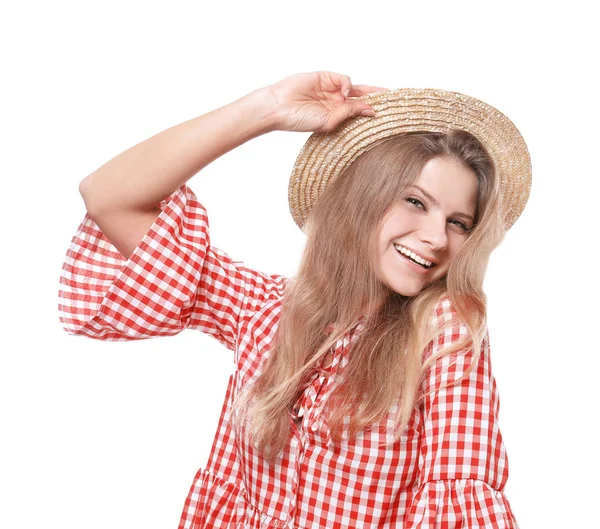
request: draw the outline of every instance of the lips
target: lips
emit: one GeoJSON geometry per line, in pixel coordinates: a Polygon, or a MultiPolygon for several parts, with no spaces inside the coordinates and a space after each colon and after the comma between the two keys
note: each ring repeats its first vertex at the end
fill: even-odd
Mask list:
{"type": "Polygon", "coordinates": [[[394,244],[395,249],[402,255],[411,261],[421,266],[426,269],[432,268],[437,265],[432,259],[428,259],[420,255],[406,247],[395,243],[394,244]]]}

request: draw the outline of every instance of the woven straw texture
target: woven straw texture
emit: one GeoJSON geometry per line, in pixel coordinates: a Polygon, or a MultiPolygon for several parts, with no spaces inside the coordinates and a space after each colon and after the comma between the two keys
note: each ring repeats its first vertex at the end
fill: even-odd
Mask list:
{"type": "Polygon", "coordinates": [[[297,225],[302,229],[313,206],[322,191],[354,161],[380,139],[407,132],[444,132],[454,129],[465,130],[479,139],[493,158],[500,179],[502,194],[502,210],[506,230],[510,229],[521,214],[529,197],[531,185],[531,165],[530,156],[524,140],[515,125],[502,113],[484,102],[460,93],[436,89],[423,89],[406,88],[378,92],[355,98],[371,105],[375,112],[375,117],[358,116],[346,120],[330,133],[313,133],[302,148],[293,167],[288,192],[290,211],[297,225]]]}

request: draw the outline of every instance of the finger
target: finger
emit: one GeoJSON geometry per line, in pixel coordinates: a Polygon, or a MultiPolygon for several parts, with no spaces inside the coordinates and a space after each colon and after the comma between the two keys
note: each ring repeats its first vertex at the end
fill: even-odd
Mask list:
{"type": "Polygon", "coordinates": [[[354,104],[340,105],[330,112],[328,123],[331,127],[331,130],[344,121],[349,118],[359,116],[363,110],[372,110],[371,106],[361,102],[357,102],[354,104]]]}
{"type": "Polygon", "coordinates": [[[389,88],[379,87],[380,86],[363,85],[359,85],[355,84],[352,88],[349,97],[356,97],[364,95],[370,93],[382,91],[386,91],[390,90],[389,88]]]}
{"type": "Polygon", "coordinates": [[[345,98],[349,97],[352,89],[352,84],[349,76],[337,72],[327,71],[318,71],[317,73],[322,76],[337,89],[339,89],[341,95],[345,98]]]}
{"type": "Polygon", "coordinates": [[[339,80],[341,83],[341,91],[342,95],[346,98],[351,96],[352,90],[352,84],[349,76],[343,75],[340,74],[339,80]]]}

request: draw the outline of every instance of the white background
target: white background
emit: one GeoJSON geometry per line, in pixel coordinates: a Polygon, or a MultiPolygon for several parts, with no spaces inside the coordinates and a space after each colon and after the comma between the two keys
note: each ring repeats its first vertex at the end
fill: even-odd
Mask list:
{"type": "MultiPolygon", "coordinates": [[[[183,503],[196,470],[206,463],[233,355],[211,338],[189,330],[170,338],[123,343],[105,342],[67,335],[58,322],[57,295],[63,258],[85,210],[77,189],[81,179],[118,153],[166,128],[229,103],[251,91],[300,71],[330,70],[349,75],[354,83],[390,87],[434,87],[463,92],[490,103],[514,121],[529,145],[533,167],[533,186],[527,209],[493,255],[486,280],[493,364],[501,398],[500,422],[511,466],[506,492],[521,528],[596,527],[600,466],[595,429],[598,419],[598,221],[598,32],[589,2],[328,2],[143,2],[139,1],[69,2],[57,0],[2,8],[0,30],[2,61],[1,105],[2,253],[2,348],[0,364],[0,526],[4,528],[176,528],[183,503]]],[[[274,132],[250,141],[211,164],[188,183],[210,212],[213,244],[257,269],[292,275],[298,262],[304,238],[287,211],[287,183],[295,158],[310,133],[274,132]]]]}

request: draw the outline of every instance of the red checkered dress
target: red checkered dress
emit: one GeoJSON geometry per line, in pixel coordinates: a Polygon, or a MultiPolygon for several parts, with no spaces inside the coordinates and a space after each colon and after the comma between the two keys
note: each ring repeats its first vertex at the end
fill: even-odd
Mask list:
{"type": "MultiPolygon", "coordinates": [[[[189,328],[210,334],[234,352],[236,370],[230,379],[217,432],[208,463],[195,476],[181,516],[180,529],[219,528],[333,528],[338,527],[426,529],[473,528],[519,528],[503,491],[508,475],[508,463],[498,423],[499,400],[491,368],[487,333],[473,373],[453,387],[440,388],[445,382],[459,377],[471,363],[473,351],[461,351],[436,362],[423,386],[423,391],[436,390],[416,407],[408,426],[397,443],[383,445],[393,433],[393,408],[386,419],[352,439],[345,433],[340,442],[332,443],[323,407],[348,359],[350,347],[362,330],[362,321],[334,345],[331,365],[318,368],[290,416],[290,439],[282,458],[274,464],[267,463],[230,423],[230,406],[237,391],[260,373],[260,364],[268,357],[287,279],[254,271],[210,246],[206,211],[186,184],[160,203],[162,212],[129,259],[125,260],[86,213],[67,252],[60,281],[59,300],[60,321],[67,332],[103,340],[130,340],[172,335],[189,328]]],[[[428,345],[424,358],[468,332],[464,324],[455,324],[428,345]]],[[[454,312],[447,296],[437,307],[431,323],[438,325],[452,317],[454,312]]]]}

